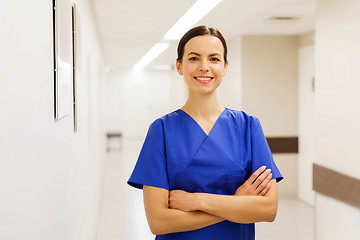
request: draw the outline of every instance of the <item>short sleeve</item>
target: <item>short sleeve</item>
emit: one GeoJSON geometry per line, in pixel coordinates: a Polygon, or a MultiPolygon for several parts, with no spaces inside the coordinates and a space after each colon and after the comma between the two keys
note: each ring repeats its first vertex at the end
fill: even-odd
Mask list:
{"type": "Polygon", "coordinates": [[[263,132],[260,122],[256,117],[253,117],[251,123],[251,138],[252,160],[252,173],[262,166],[266,166],[267,169],[271,168],[272,175],[272,179],[276,179],[278,183],[280,181],[284,178],[283,177],[276,165],[273,158],[272,154],[266,139],[263,132]]]}
{"type": "Polygon", "coordinates": [[[146,185],[163,188],[169,190],[169,186],[167,173],[166,160],[164,134],[163,122],[159,119],[151,123],[146,137],[134,169],[127,183],[131,186],[141,189],[146,185]]]}

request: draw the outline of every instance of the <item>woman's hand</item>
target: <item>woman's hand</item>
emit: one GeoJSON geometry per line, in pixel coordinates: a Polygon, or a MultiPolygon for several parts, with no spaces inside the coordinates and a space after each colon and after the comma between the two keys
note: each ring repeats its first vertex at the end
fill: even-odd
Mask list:
{"type": "Polygon", "coordinates": [[[169,194],[169,208],[174,209],[176,209],[188,212],[191,211],[195,211],[197,210],[195,206],[196,206],[196,193],[191,193],[181,190],[171,190],[169,194]]]}
{"type": "Polygon", "coordinates": [[[249,195],[255,196],[260,195],[258,196],[263,196],[269,191],[270,187],[270,181],[272,177],[271,170],[271,169],[264,170],[267,168],[264,166],[262,166],[254,172],[244,184],[238,188],[234,195],[240,196],[244,196],[249,195]]]}

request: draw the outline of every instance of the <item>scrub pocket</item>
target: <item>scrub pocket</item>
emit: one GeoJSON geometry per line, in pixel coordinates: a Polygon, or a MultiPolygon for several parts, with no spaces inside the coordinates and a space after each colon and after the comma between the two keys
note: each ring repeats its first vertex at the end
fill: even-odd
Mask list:
{"type": "Polygon", "coordinates": [[[225,188],[229,195],[233,195],[236,191],[246,180],[247,175],[245,170],[239,169],[235,169],[237,170],[232,170],[228,171],[228,174],[226,175],[225,188]]]}

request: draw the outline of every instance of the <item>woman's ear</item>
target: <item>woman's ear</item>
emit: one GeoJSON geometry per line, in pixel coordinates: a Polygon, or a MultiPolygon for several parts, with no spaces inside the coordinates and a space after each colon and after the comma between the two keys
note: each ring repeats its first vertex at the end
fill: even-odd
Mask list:
{"type": "Polygon", "coordinates": [[[182,63],[181,63],[178,61],[176,61],[176,67],[178,73],[180,73],[178,74],[182,76],[183,75],[182,68],[182,63]]]}
{"type": "Polygon", "coordinates": [[[227,75],[226,74],[227,69],[228,67],[228,63],[225,63],[224,69],[223,72],[223,76],[227,75]]]}

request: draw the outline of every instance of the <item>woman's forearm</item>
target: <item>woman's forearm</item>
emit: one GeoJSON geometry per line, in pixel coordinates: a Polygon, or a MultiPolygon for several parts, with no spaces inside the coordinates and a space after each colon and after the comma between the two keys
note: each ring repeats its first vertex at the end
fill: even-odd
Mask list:
{"type": "Polygon", "coordinates": [[[226,220],[239,223],[249,223],[265,221],[274,221],[277,210],[277,187],[276,180],[271,180],[270,188],[265,196],[237,196],[221,195],[202,193],[187,193],[183,191],[172,191],[169,198],[169,191],[164,189],[148,186],[144,186],[144,201],[147,218],[152,233],[156,235],[194,230],[203,228],[217,223],[226,220]]]}
{"type": "Polygon", "coordinates": [[[221,218],[204,212],[199,211],[189,212],[185,212],[180,210],[172,209],[165,209],[159,212],[157,216],[153,216],[152,220],[149,219],[149,225],[151,230],[153,234],[158,235],[179,232],[190,231],[200,229],[220,222],[225,220],[221,218]]]}
{"type": "Polygon", "coordinates": [[[222,218],[200,211],[195,211],[189,212],[183,211],[176,209],[170,209],[168,206],[168,191],[164,189],[153,187],[148,186],[144,186],[144,200],[145,208],[149,226],[153,234],[158,235],[179,232],[195,230],[199,229],[215,224],[224,220],[222,218]]]}
{"type": "Polygon", "coordinates": [[[264,196],[233,196],[199,193],[195,194],[194,208],[201,211],[220,217],[233,222],[242,223],[250,223],[266,221],[272,221],[275,219],[277,210],[277,191],[276,180],[272,180],[270,189],[268,193],[264,196]]]}
{"type": "Polygon", "coordinates": [[[266,197],[258,196],[229,196],[210,194],[206,194],[201,197],[201,203],[199,206],[200,210],[216,216],[221,217],[230,221],[238,223],[250,223],[268,221],[273,221],[275,218],[277,209],[266,197]]]}

